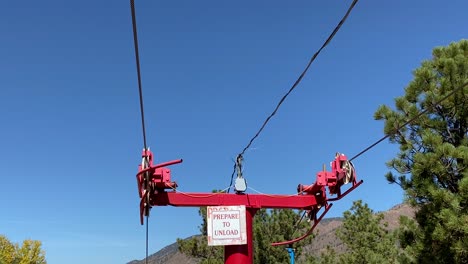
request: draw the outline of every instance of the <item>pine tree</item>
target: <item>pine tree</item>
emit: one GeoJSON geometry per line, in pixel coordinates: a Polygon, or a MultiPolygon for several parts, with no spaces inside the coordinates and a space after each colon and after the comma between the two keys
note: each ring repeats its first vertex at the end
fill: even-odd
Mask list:
{"type": "Polygon", "coordinates": [[[338,238],[347,246],[347,252],[339,256],[340,262],[349,264],[358,263],[398,263],[399,251],[395,234],[386,229],[388,223],[383,223],[383,213],[376,214],[369,208],[367,204],[363,204],[360,200],[354,202],[350,210],[343,213],[344,218],[343,225],[337,229],[336,233],[338,238]]]}
{"type": "Polygon", "coordinates": [[[224,264],[224,252],[222,247],[208,246],[207,241],[207,217],[206,219],[207,207],[199,207],[199,214],[202,219],[202,223],[199,227],[199,229],[201,236],[194,237],[187,239],[182,239],[178,238],[177,242],[180,251],[190,256],[200,259],[200,264],[224,264]]]}
{"type": "Polygon", "coordinates": [[[420,263],[468,263],[468,95],[468,40],[462,40],[445,47],[438,47],[433,50],[432,59],[424,61],[420,67],[414,71],[414,78],[406,88],[404,95],[395,99],[395,109],[385,106],[379,107],[375,114],[376,119],[385,121],[384,133],[389,135],[390,142],[400,145],[400,150],[396,157],[387,163],[388,167],[394,171],[386,175],[388,182],[400,185],[405,192],[407,199],[417,210],[415,223],[408,219],[402,219],[401,245],[413,257],[413,261],[420,263]],[[405,126],[394,134],[394,130],[423,111],[428,111],[410,124],[405,126]],[[449,93],[454,93],[443,102],[437,103],[449,93]]]}

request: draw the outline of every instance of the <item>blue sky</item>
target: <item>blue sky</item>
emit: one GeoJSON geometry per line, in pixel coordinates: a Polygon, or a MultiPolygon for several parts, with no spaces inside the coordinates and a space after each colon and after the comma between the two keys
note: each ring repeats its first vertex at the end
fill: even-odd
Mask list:
{"type": "MultiPolygon", "coordinates": [[[[137,191],[135,178],[142,145],[129,1],[26,1],[5,2],[0,10],[0,172],[0,232],[16,242],[29,238],[41,240],[49,263],[122,263],[145,257],[145,229],[139,224],[137,191]]],[[[172,167],[173,176],[182,191],[206,192],[227,187],[232,168],[232,160],[242,149],[343,15],[352,1],[142,1],[136,0],[148,143],[159,162],[183,157],[183,164],[172,167]]],[[[373,113],[380,104],[391,104],[394,97],[399,96],[422,60],[430,58],[432,48],[465,38],[468,34],[468,3],[464,1],[400,1],[360,1],[340,32],[318,58],[300,85],[290,96],[245,157],[245,173],[249,186],[266,193],[293,194],[298,183],[312,183],[324,163],[329,163],[337,151],[352,156],[382,136],[382,123],[373,120],[373,113]]],[[[387,170],[384,163],[396,153],[397,147],[384,142],[355,161],[358,176],[366,182],[345,199],[335,204],[328,216],[339,216],[351,206],[353,200],[362,199],[377,211],[385,210],[402,201],[403,195],[397,186],[387,184],[383,176],[387,170]]],[[[195,234],[200,221],[196,208],[153,208],[150,220],[150,253],[181,238],[195,234]]]]}

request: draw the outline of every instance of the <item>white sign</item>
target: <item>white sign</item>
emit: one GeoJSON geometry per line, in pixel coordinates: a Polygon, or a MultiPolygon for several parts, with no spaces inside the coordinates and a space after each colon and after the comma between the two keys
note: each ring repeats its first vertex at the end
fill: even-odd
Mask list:
{"type": "Polygon", "coordinates": [[[207,226],[208,244],[209,246],[226,245],[238,245],[247,244],[246,219],[245,210],[245,206],[209,206],[207,209],[207,226]]]}

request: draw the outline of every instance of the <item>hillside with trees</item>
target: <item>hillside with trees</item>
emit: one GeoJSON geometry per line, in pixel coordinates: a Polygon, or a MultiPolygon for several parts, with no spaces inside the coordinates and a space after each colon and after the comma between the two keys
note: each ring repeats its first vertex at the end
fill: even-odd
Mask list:
{"type": "MultiPolygon", "coordinates": [[[[288,263],[288,255],[283,247],[273,247],[269,244],[274,241],[282,241],[291,239],[308,226],[307,221],[299,221],[302,213],[291,210],[281,210],[277,209],[269,210],[262,209],[257,212],[254,221],[253,231],[254,233],[254,263],[288,263]]],[[[201,236],[196,237],[186,240],[178,239],[177,243],[181,252],[200,260],[200,263],[209,264],[224,263],[223,247],[210,247],[207,245],[206,220],[206,208],[200,208],[199,212],[202,219],[202,224],[200,227],[201,236]]],[[[300,256],[302,252],[302,247],[310,242],[312,238],[308,238],[298,243],[298,250],[296,254],[300,256]]]]}
{"type": "MultiPolygon", "coordinates": [[[[309,243],[301,247],[301,255],[296,258],[296,263],[338,263],[338,257],[347,251],[347,247],[337,236],[336,231],[343,225],[344,217],[335,217],[333,218],[326,218],[319,223],[314,236],[309,243]],[[332,249],[334,254],[330,254],[332,249]]],[[[195,264],[199,263],[203,260],[189,254],[191,253],[183,254],[179,249],[182,239],[179,239],[176,243],[172,244],[149,256],[148,261],[149,264],[195,264]]],[[[414,216],[414,211],[408,204],[401,204],[394,207],[387,211],[381,212],[383,218],[380,222],[385,229],[389,231],[393,231],[397,229],[399,225],[399,217],[404,216],[411,218],[414,216]]],[[[286,262],[279,263],[289,263],[288,254],[284,247],[278,247],[278,254],[282,254],[282,258],[287,258],[286,262]]],[[[222,261],[222,247],[216,247],[221,253],[217,259],[211,259],[212,263],[217,263],[213,261],[222,261]]],[[[128,264],[145,264],[144,260],[138,261],[134,260],[128,264]]],[[[194,239],[201,239],[201,236],[197,235],[184,240],[191,241],[194,239]]]]}

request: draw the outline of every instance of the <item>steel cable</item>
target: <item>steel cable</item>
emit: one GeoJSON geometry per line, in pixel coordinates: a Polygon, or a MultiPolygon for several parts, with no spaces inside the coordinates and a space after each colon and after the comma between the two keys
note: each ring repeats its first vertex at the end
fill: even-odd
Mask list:
{"type": "MultiPolygon", "coordinates": [[[[141,78],[140,61],[139,56],[138,39],[137,30],[136,15],[134,3],[134,0],[130,0],[131,13],[133,34],[134,45],[135,55],[137,74],[138,83],[139,99],[142,129],[144,150],[145,152],[145,159],[147,159],[146,151],[148,150],[147,146],[145,125],[144,110],[143,95],[141,78]]],[[[146,219],[146,242],[145,240],[146,248],[146,252],[145,263],[148,263],[148,240],[149,226],[148,222],[149,218],[149,192],[148,188],[149,184],[148,173],[145,173],[145,185],[146,193],[145,191],[146,199],[145,213],[146,219]]]]}
{"type": "Polygon", "coordinates": [[[437,101],[429,107],[422,111],[414,117],[409,120],[403,124],[394,129],[391,133],[389,133],[366,148],[348,160],[352,161],[371,149],[389,137],[396,134],[400,129],[413,122],[421,116],[426,113],[430,110],[436,105],[440,104],[458,91],[468,86],[468,82],[467,82],[465,83],[459,87],[454,89],[449,93],[445,96],[437,101]]]}
{"type": "MultiPolygon", "coordinates": [[[[315,53],[310,59],[304,70],[302,72],[290,88],[283,96],[277,104],[272,113],[268,116],[254,136],[250,139],[248,143],[243,149],[236,157],[242,157],[245,153],[251,146],[255,139],[259,136],[273,116],[275,115],[283,103],[292,91],[296,88],[303,78],[309,69],[312,64],[321,52],[331,41],[342,26],[358,1],[359,0],[354,0],[349,7],[347,11],[338,24],[319,49],[315,53]]],[[[231,186],[232,183],[236,168],[234,168],[234,172],[232,173],[231,180],[231,186]]]]}

